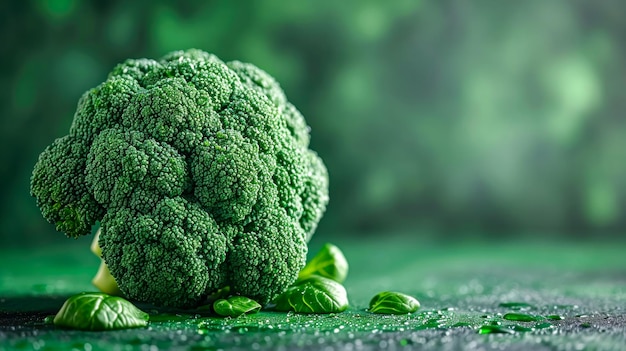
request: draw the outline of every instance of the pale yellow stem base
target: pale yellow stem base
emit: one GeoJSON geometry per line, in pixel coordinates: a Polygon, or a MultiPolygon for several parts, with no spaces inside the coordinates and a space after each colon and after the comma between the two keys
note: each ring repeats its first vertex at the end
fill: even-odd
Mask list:
{"type": "Polygon", "coordinates": [[[92,280],[92,284],[102,292],[110,295],[117,296],[123,296],[123,294],[120,290],[114,278],[111,274],[107,266],[103,260],[100,265],[99,269],[96,275],[92,280]]]}
{"type": "MultiPolygon", "coordinates": [[[[117,296],[123,296],[123,294],[120,290],[114,278],[111,274],[105,262],[102,260],[98,271],[92,281],[92,284],[102,292],[110,295],[117,296]]],[[[95,235],[91,245],[91,251],[97,256],[101,258],[102,252],[98,242],[100,233],[100,229],[99,228],[95,235]]]]}

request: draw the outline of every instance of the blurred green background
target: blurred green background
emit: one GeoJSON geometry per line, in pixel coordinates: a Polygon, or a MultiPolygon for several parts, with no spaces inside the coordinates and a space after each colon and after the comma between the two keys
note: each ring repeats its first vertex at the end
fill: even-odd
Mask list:
{"type": "Polygon", "coordinates": [[[101,83],[113,66],[127,58],[158,57],[172,50],[195,47],[214,53],[224,60],[237,59],[254,63],[278,79],[290,99],[303,113],[312,128],[312,147],[323,157],[331,174],[331,202],[318,230],[319,236],[362,235],[393,232],[429,238],[554,238],[623,239],[626,226],[626,33],[626,3],[619,1],[476,1],[451,0],[335,1],[142,1],[16,0],[0,2],[0,191],[0,245],[8,247],[37,242],[49,243],[65,240],[41,216],[29,191],[29,175],[40,151],[68,131],[78,99],[84,91],[101,83]]]}

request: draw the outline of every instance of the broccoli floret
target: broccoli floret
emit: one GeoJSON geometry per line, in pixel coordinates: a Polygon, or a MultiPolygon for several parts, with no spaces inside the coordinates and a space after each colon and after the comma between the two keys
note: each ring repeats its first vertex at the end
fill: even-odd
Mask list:
{"type": "Polygon", "coordinates": [[[151,210],[155,203],[165,197],[174,197],[182,195],[184,190],[188,187],[190,180],[187,174],[185,158],[171,146],[147,137],[142,133],[134,130],[124,131],[117,129],[105,129],[95,139],[88,154],[85,180],[97,201],[108,209],[120,207],[127,207],[143,213],[151,210]]]}
{"type": "Polygon", "coordinates": [[[299,111],[288,102],[282,89],[270,75],[253,65],[236,61],[225,63],[212,54],[194,49],[169,53],[159,60],[144,59],[128,60],[116,66],[105,82],[87,92],[80,100],[68,135],[58,139],[44,151],[35,167],[31,181],[31,192],[46,219],[70,237],[90,234],[92,225],[101,224],[100,244],[103,259],[123,294],[128,298],[164,306],[189,307],[199,304],[214,291],[229,286],[232,294],[247,296],[265,304],[293,283],[305,262],[308,242],[324,212],[328,201],[328,175],[323,162],[309,147],[309,128],[299,111]]]}
{"type": "Polygon", "coordinates": [[[252,206],[256,203],[260,187],[259,173],[267,169],[267,165],[261,162],[257,144],[248,142],[238,131],[227,130],[215,134],[196,147],[191,160],[191,174],[194,181],[194,194],[200,204],[205,208],[216,218],[223,221],[228,220],[235,222],[244,220],[252,211],[252,206]]]}
{"type": "Polygon", "coordinates": [[[102,220],[102,230],[100,238],[102,256],[123,293],[137,300],[168,306],[189,306],[196,303],[209,293],[215,291],[226,283],[226,268],[223,264],[226,258],[227,245],[224,236],[220,234],[218,224],[199,206],[180,197],[160,199],[149,213],[139,213],[128,207],[109,210],[102,220]]]}
{"type": "Polygon", "coordinates": [[[140,87],[136,81],[128,76],[122,76],[120,77],[113,77],[103,83],[97,87],[90,90],[83,95],[79,101],[78,106],[69,134],[90,144],[97,135],[105,129],[113,127],[120,123],[123,112],[128,106],[132,97],[139,91],[140,87]]]}
{"type": "Polygon", "coordinates": [[[35,166],[31,180],[31,194],[36,197],[38,205],[43,215],[50,223],[55,224],[57,230],[63,232],[70,237],[77,237],[91,233],[91,226],[104,215],[104,208],[98,204],[86,183],[84,173],[86,162],[86,158],[89,148],[82,140],[69,136],[65,136],[56,140],[41,153],[35,166]]]}

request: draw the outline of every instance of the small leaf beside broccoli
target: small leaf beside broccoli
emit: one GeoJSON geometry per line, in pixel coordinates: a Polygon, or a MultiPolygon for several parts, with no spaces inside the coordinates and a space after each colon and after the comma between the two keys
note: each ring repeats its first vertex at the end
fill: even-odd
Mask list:
{"type": "Polygon", "coordinates": [[[148,324],[149,315],[136,307],[128,301],[122,298],[100,293],[83,293],[70,297],[63,305],[53,320],[54,325],[67,328],[93,331],[108,330],[143,327],[148,324]]]}
{"type": "Polygon", "coordinates": [[[313,276],[299,281],[277,297],[274,301],[276,305],[275,309],[279,311],[291,311],[299,313],[315,314],[336,313],[341,312],[347,309],[349,305],[346,289],[340,284],[333,280],[319,276],[313,276]]]}
{"type": "Polygon", "coordinates": [[[386,291],[379,293],[372,298],[369,305],[369,312],[380,314],[408,314],[417,311],[420,307],[419,301],[413,297],[402,293],[386,291]]]}
{"type": "Polygon", "coordinates": [[[215,313],[221,316],[228,317],[237,317],[243,314],[249,314],[256,313],[260,310],[262,306],[255,301],[246,297],[242,296],[233,296],[226,299],[220,299],[214,302],[213,307],[215,313]]]}
{"type": "Polygon", "coordinates": [[[343,283],[347,277],[348,271],[348,262],[340,249],[336,246],[327,242],[322,248],[306,265],[299,273],[298,279],[305,279],[313,275],[316,275],[331,279],[339,283],[343,283]]]}

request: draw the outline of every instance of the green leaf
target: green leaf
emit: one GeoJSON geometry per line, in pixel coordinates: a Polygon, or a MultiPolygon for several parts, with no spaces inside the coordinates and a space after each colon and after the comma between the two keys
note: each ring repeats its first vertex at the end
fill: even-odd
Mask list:
{"type": "Polygon", "coordinates": [[[299,274],[298,279],[305,279],[315,275],[321,276],[335,281],[341,284],[346,279],[348,272],[348,262],[340,249],[333,244],[327,243],[322,248],[306,265],[299,274]]]}
{"type": "Polygon", "coordinates": [[[132,303],[122,298],[108,295],[103,293],[87,293],[85,292],[71,297],[65,302],[54,318],[54,325],[73,329],[90,330],[108,330],[141,327],[147,326],[149,315],[135,307],[132,303]]]}
{"type": "Polygon", "coordinates": [[[207,298],[207,301],[212,302],[214,302],[220,299],[227,298],[230,293],[230,286],[226,286],[224,287],[219,289],[210,294],[207,298]]]}
{"type": "Polygon", "coordinates": [[[230,294],[230,289],[229,285],[219,289],[208,295],[206,299],[203,302],[203,304],[195,308],[196,311],[201,312],[210,311],[214,310],[213,305],[215,302],[221,299],[226,299],[230,294]]]}
{"type": "Polygon", "coordinates": [[[318,276],[312,276],[306,279],[298,281],[275,299],[276,304],[275,309],[279,311],[293,311],[299,313],[335,313],[345,311],[349,304],[345,288],[340,284],[333,280],[318,276]]]}
{"type": "Polygon", "coordinates": [[[255,301],[244,296],[233,296],[227,299],[219,299],[213,304],[213,308],[216,313],[221,316],[228,317],[237,317],[243,314],[248,314],[257,313],[261,309],[261,305],[255,301]]]}
{"type": "Polygon", "coordinates": [[[402,293],[385,291],[387,292],[382,292],[374,296],[371,300],[369,306],[369,311],[373,313],[382,314],[408,314],[417,311],[420,307],[419,301],[413,297],[402,293]]]}

